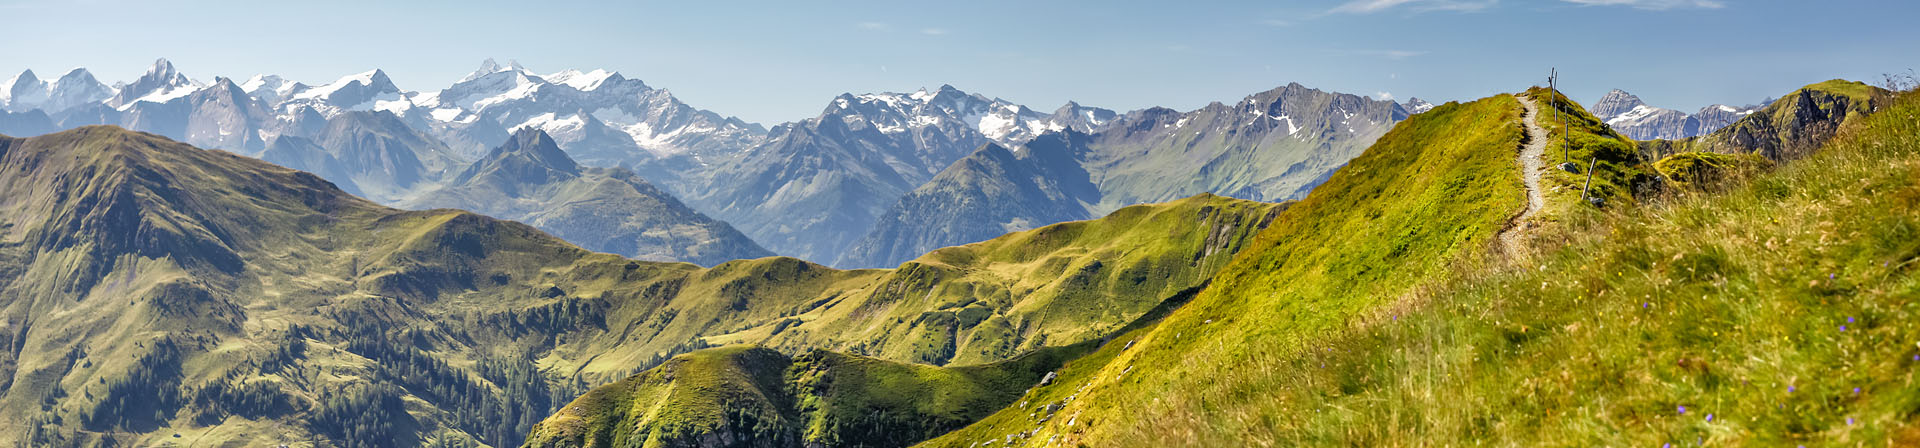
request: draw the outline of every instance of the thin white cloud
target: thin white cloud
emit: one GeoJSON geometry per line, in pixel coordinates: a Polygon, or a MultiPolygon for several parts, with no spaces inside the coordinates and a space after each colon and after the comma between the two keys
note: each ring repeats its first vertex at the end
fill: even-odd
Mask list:
{"type": "Polygon", "coordinates": [[[1561,0],[1565,2],[1589,6],[1624,6],[1647,10],[1661,10],[1690,8],[1705,9],[1717,9],[1725,7],[1725,2],[1718,0],[1561,0]]]}
{"type": "Polygon", "coordinates": [[[1285,27],[1293,25],[1291,21],[1279,19],[1266,19],[1259,21],[1260,24],[1273,27],[1285,27]]]}
{"type": "Polygon", "coordinates": [[[871,31],[889,31],[893,28],[889,24],[882,22],[861,22],[855,25],[861,29],[871,31]]]}
{"type": "Polygon", "coordinates": [[[1328,11],[1331,14],[1343,13],[1350,14],[1368,14],[1382,12],[1397,9],[1404,9],[1417,12],[1438,11],[1460,11],[1467,12],[1483,10],[1496,4],[1498,0],[1351,0],[1328,11]]]}
{"type": "Polygon", "coordinates": [[[945,29],[939,28],[926,28],[921,30],[921,33],[926,35],[935,36],[946,35],[950,33],[950,31],[945,29]]]}

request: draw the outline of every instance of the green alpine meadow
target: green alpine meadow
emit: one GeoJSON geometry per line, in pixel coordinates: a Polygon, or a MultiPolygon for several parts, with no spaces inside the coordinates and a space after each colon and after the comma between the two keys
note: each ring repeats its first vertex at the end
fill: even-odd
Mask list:
{"type": "Polygon", "coordinates": [[[0,3],[7,24],[0,65],[0,447],[581,448],[1920,447],[1920,80],[1908,1],[1770,2],[1747,0],[1323,0],[1184,3],[984,0],[960,5],[887,2],[352,2],[324,4],[100,1],[0,3]]]}

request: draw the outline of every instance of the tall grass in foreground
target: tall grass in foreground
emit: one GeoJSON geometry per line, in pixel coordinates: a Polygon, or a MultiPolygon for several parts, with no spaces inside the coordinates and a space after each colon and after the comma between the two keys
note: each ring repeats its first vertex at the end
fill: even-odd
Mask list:
{"type": "Polygon", "coordinates": [[[1456,274],[1456,279],[1421,292],[1418,309],[1384,313],[1296,355],[1234,367],[1233,377],[1255,379],[1267,395],[1246,401],[1254,406],[1222,411],[1204,402],[1182,402],[1193,415],[1229,416],[1233,422],[1187,420],[1172,414],[1132,430],[1144,445],[1325,445],[1408,446],[1487,445],[1648,446],[1912,446],[1920,443],[1920,389],[1915,386],[1915,369],[1920,366],[1920,285],[1913,274],[1920,264],[1920,97],[1909,93],[1860,125],[1847,127],[1821,153],[1716,192],[1682,193],[1660,204],[1569,218],[1563,234],[1540,237],[1568,242],[1541,252],[1532,266],[1456,274]]]}

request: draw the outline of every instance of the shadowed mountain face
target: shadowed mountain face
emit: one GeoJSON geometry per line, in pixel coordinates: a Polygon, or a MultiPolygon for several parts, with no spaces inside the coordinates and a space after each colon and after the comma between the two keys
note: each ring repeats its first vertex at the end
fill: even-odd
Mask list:
{"type": "Polygon", "coordinates": [[[873,231],[854,244],[836,265],[861,267],[896,265],[933,249],[987,239],[1048,224],[1092,218],[1089,206],[1099,201],[1100,193],[1083,166],[1087,154],[1088,135],[1072,131],[1046,134],[1014,150],[991,143],[949,167],[934,178],[900,199],[875,225],[873,231]]]}
{"type": "Polygon", "coordinates": [[[1125,205],[1165,201],[1203,192],[1256,200],[1279,200],[1299,198],[1409,114],[1397,103],[1311,89],[1294,84],[1250,96],[1232,106],[1216,103],[1186,114],[1159,108],[1130,113],[1110,121],[1105,128],[1089,135],[1070,130],[1049,132],[1024,146],[985,146],[900,198],[835,264],[847,268],[892,266],[936,248],[985,240],[1004,233],[1062,221],[1098,216],[1125,205]]]}
{"type": "Polygon", "coordinates": [[[699,214],[625,168],[593,168],[578,166],[545,132],[529,128],[516,133],[512,139],[451,179],[445,186],[399,203],[400,207],[417,209],[448,208],[468,210],[494,217],[527,223],[587,249],[654,261],[687,261],[709,267],[730,260],[759,258],[773,255],[727,224],[699,214]]]}
{"type": "MultiPolygon", "coordinates": [[[[711,345],[753,343],[793,356],[818,347],[896,362],[951,364],[996,362],[1032,351],[1097,339],[1210,277],[1282,207],[1205,195],[1162,205],[1130,207],[1098,220],[1051,226],[973,245],[943,250],[896,270],[841,271],[782,257],[729,262],[707,269],[684,263],[653,263],[583,250],[531,227],[455,210],[401,211],[350,196],[316,176],[224,152],[200,150],[153,135],[106,127],[89,127],[26,139],[0,138],[0,311],[0,406],[0,440],[33,446],[161,444],[177,433],[209,445],[279,445],[321,439],[364,446],[410,446],[421,441],[517,445],[535,422],[586,387],[605,384],[684,352],[711,345]]],[[[570,170],[535,132],[462,180],[564,178],[570,170]]]]}

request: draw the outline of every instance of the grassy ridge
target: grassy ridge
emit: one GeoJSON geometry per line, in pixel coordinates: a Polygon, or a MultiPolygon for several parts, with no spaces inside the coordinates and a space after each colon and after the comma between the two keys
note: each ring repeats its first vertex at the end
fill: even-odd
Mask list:
{"type": "Polygon", "coordinates": [[[675,357],[662,366],[590,392],[536,426],[525,447],[711,446],[904,446],[959,427],[1008,404],[1049,371],[1088,348],[1087,343],[1068,348],[1045,349],[1007,361],[955,368],[908,364],[818,350],[790,359],[776,351],[744,345],[703,350],[675,357]]]}
{"type": "MultiPolygon", "coordinates": [[[[1274,256],[1272,249],[1248,251],[1194,304],[1144,336],[1145,349],[1109,346],[1062,369],[1071,394],[1055,391],[1071,424],[1020,419],[1029,409],[1009,410],[926,444],[930,446],[1011,445],[1337,445],[1388,446],[1469,444],[1520,445],[1905,445],[1920,443],[1913,383],[1920,356],[1909,321],[1920,286],[1911,276],[1920,198],[1920,100],[1909,96],[1890,109],[1848,126],[1824,151],[1723,193],[1726,182],[1755,172],[1731,169],[1715,188],[1670,190],[1652,207],[1577,208],[1549,194],[1550,225],[1532,239],[1533,255],[1519,265],[1473,263],[1471,250],[1448,269],[1430,270],[1395,302],[1325,325],[1345,304],[1330,300],[1365,295],[1224,288],[1241,265],[1274,256]],[[1194,314],[1225,298],[1242,298],[1243,313],[1292,306],[1259,296],[1298,297],[1324,309],[1317,332],[1310,319],[1265,319],[1261,324],[1291,338],[1243,331],[1234,313],[1194,314]],[[1234,345],[1209,343],[1214,332],[1253,336],[1234,345]]],[[[1601,170],[1595,178],[1632,179],[1648,168],[1629,160],[1625,170],[1601,170]]],[[[1281,223],[1315,203],[1311,197],[1280,217],[1281,223]]],[[[1277,225],[1261,241],[1294,227],[1277,225]]]]}
{"type": "Polygon", "coordinates": [[[1289,361],[1296,385],[1276,390],[1300,412],[1276,425],[1277,441],[1352,444],[1431,444],[1437,440],[1478,440],[1495,444],[1583,444],[1587,446],[1652,446],[1703,442],[1717,446],[1906,446],[1920,441],[1914,422],[1920,399],[1913,387],[1920,335],[1910,324],[1920,289],[1909,262],[1920,256],[1913,229],[1920,229],[1920,120],[1920,98],[1910,97],[1844,130],[1820,153],[1717,194],[1683,194],[1657,209],[1628,210],[1568,227],[1569,245],[1546,252],[1541,269],[1492,273],[1435,288],[1431,307],[1329,342],[1335,352],[1289,361]]]}
{"type": "Polygon", "coordinates": [[[1058,442],[1070,445],[1159,444],[1229,445],[1243,443],[1286,411],[1266,394],[1281,379],[1270,375],[1282,358],[1314,348],[1314,336],[1333,332],[1373,310],[1403,300],[1413,284],[1442,271],[1460,255],[1481,252],[1495,232],[1525,204],[1515,157],[1522,139],[1520,104],[1506,95],[1465,104],[1447,104],[1407,120],[1303,200],[1287,210],[1193,302],[1138,336],[1136,347],[1114,347],[1110,357],[1085,359],[1067,368],[1062,387],[1074,389],[1054,412],[1068,417],[1027,423],[1025,431],[1013,423],[1036,409],[1009,408],[982,423],[929,442],[930,446],[966,446],[989,439],[1036,445],[1058,442]]]}
{"type": "Polygon", "coordinates": [[[1920,361],[1920,332],[1911,324],[1920,292],[1911,261],[1920,257],[1920,212],[1920,97],[1908,96],[1890,108],[1845,129],[1822,151],[1721,193],[1683,193],[1658,207],[1635,208],[1570,222],[1559,237],[1571,242],[1543,252],[1537,269],[1486,271],[1463,276],[1424,292],[1425,305],[1326,340],[1315,350],[1278,359],[1269,374],[1282,379],[1264,392],[1278,407],[1248,439],[1283,445],[1425,446],[1450,444],[1624,446],[1705,445],[1718,446],[1904,446],[1920,443],[1920,394],[1912,387],[1920,361]]]}
{"type": "Polygon", "coordinates": [[[1003,236],[989,241],[937,250],[890,271],[851,271],[875,277],[872,282],[823,299],[818,307],[794,309],[789,317],[706,339],[715,344],[752,343],[785,348],[827,348],[889,359],[930,364],[969,364],[1001,360],[1043,347],[1068,345],[1106,334],[1157,305],[1164,298],[1204,282],[1267,225],[1282,206],[1203,194],[1178,201],[1123,208],[1099,219],[1058,224],[1003,236]]]}

